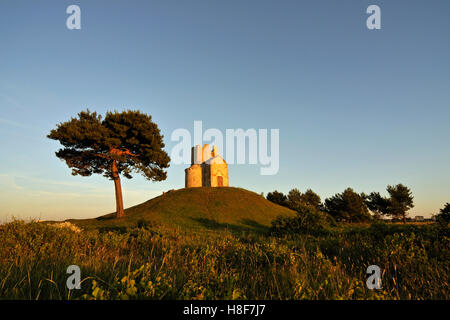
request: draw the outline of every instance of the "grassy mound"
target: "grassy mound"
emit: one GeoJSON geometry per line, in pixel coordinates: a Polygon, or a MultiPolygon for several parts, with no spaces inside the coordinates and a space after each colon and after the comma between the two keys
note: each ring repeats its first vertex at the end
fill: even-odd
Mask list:
{"type": "Polygon", "coordinates": [[[195,229],[211,229],[215,230],[226,229],[233,231],[241,231],[250,230],[260,232],[268,230],[272,221],[280,215],[289,216],[295,216],[294,212],[284,207],[275,204],[267,200],[258,194],[244,189],[231,187],[223,187],[215,188],[204,187],[174,190],[148,201],[125,210],[125,217],[121,219],[115,219],[113,213],[93,219],[75,220],[68,220],[84,228],[123,228],[144,225],[176,227],[195,229]]]}

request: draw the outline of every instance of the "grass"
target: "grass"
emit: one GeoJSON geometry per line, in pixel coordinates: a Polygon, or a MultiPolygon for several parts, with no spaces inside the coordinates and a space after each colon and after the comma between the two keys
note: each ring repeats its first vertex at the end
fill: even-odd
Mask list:
{"type": "Polygon", "coordinates": [[[213,229],[217,230],[226,229],[231,229],[238,231],[267,232],[273,219],[280,215],[287,216],[295,216],[294,212],[284,207],[279,206],[267,200],[258,194],[244,189],[231,187],[209,188],[203,187],[201,188],[190,188],[171,191],[141,204],[125,210],[125,218],[118,220],[111,214],[94,219],[74,220],[67,220],[86,229],[99,229],[108,230],[112,228],[125,230],[127,228],[142,225],[150,225],[156,227],[178,227],[184,230],[196,230],[213,229]]]}
{"type": "Polygon", "coordinates": [[[73,220],[62,223],[48,222],[44,223],[16,221],[0,226],[0,299],[272,299],[450,299],[448,280],[450,255],[449,226],[430,224],[328,224],[318,230],[316,224],[323,220],[305,220],[301,224],[312,222],[314,228],[301,228],[294,232],[282,228],[280,233],[273,233],[272,223],[278,216],[293,217],[295,212],[274,204],[255,193],[237,188],[195,188],[173,191],[126,210],[126,218],[115,220],[112,214],[93,219],[73,220]],[[382,290],[370,290],[366,288],[367,266],[376,264],[382,269],[382,290]],[[68,265],[80,265],[82,282],[80,290],[67,290],[68,265]]]}
{"type": "Polygon", "coordinates": [[[193,232],[180,227],[158,226],[124,227],[120,229],[90,228],[79,231],[78,227],[67,223],[59,226],[45,223],[16,221],[0,226],[0,299],[296,299],[449,299],[448,275],[449,271],[449,229],[431,225],[388,225],[384,224],[338,225],[323,235],[300,234],[277,237],[250,229],[224,228],[221,221],[213,224],[199,222],[204,232],[193,232]],[[382,273],[382,290],[370,290],[366,288],[366,267],[373,264],[380,266],[382,273]],[[67,267],[74,264],[81,266],[82,290],[67,290],[67,267]]]}

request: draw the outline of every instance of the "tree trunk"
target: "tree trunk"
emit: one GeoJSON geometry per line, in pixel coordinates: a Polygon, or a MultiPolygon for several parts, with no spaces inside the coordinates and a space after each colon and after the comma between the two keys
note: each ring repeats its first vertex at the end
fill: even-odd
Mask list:
{"type": "Polygon", "coordinates": [[[400,217],[404,225],[406,222],[406,212],[402,213],[399,213],[399,217],[400,217]]]}
{"type": "Polygon", "coordinates": [[[120,218],[124,217],[123,199],[122,194],[121,186],[120,177],[118,173],[117,164],[116,160],[112,160],[112,174],[114,182],[115,187],[116,205],[116,218],[120,218]]]}

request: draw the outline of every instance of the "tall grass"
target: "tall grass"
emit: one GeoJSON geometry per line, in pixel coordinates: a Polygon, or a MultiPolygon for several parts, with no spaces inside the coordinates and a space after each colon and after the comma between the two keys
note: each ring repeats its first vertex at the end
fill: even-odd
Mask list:
{"type": "Polygon", "coordinates": [[[7,299],[449,299],[448,279],[449,267],[449,230],[431,226],[403,227],[380,225],[354,227],[350,226],[340,227],[321,235],[299,234],[279,236],[260,235],[251,233],[234,234],[228,231],[195,233],[174,229],[162,229],[154,230],[146,226],[116,231],[79,231],[69,226],[56,227],[45,223],[15,221],[0,226],[0,299],[7,299]],[[366,267],[373,264],[380,266],[382,273],[382,290],[370,290],[366,288],[366,267]],[[74,264],[80,266],[82,282],[80,290],[67,290],[67,267],[74,264]]]}

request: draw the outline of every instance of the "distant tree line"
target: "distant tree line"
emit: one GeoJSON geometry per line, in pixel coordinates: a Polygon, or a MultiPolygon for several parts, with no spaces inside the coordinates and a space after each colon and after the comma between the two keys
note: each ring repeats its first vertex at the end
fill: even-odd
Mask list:
{"type": "MultiPolygon", "coordinates": [[[[293,189],[286,195],[276,190],[267,194],[267,200],[289,208],[298,212],[306,206],[326,213],[333,217],[335,221],[350,222],[364,222],[384,216],[390,217],[394,219],[399,219],[405,222],[410,209],[414,207],[412,191],[403,184],[398,184],[394,186],[389,185],[386,190],[389,196],[383,196],[378,192],[373,192],[369,194],[355,192],[352,188],[345,189],[342,193],[338,193],[326,199],[322,202],[320,196],[310,189],[303,193],[296,188],[293,189]]],[[[450,205],[447,203],[447,211],[450,211],[450,205]]]]}

